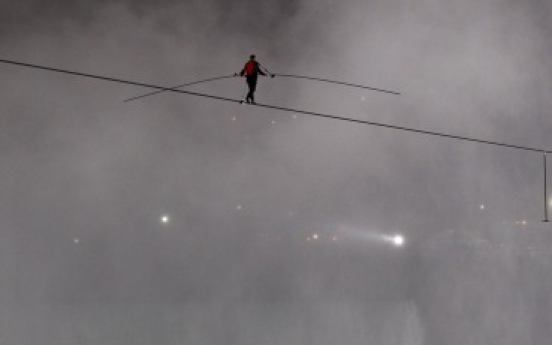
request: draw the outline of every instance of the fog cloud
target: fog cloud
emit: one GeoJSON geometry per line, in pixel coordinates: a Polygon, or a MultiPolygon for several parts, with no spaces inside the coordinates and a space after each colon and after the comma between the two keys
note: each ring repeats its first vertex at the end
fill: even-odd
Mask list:
{"type": "MultiPolygon", "coordinates": [[[[261,344],[547,344],[551,337],[552,287],[550,226],[539,221],[543,218],[542,155],[426,136],[167,93],[127,103],[122,100],[150,90],[1,65],[0,192],[0,342],[8,344],[175,344],[188,343],[261,344]],[[406,240],[400,248],[383,239],[401,234],[406,240]]],[[[238,72],[252,52],[270,71],[327,78],[401,91],[395,96],[283,78],[261,78],[257,93],[258,102],[325,112],[367,120],[548,149],[552,149],[550,116],[552,83],[550,5],[544,1],[416,1],[162,1],[1,1],[0,44],[3,58],[167,86],[238,72]]],[[[234,98],[243,97],[246,85],[237,77],[195,86],[193,90],[234,98]]]]}

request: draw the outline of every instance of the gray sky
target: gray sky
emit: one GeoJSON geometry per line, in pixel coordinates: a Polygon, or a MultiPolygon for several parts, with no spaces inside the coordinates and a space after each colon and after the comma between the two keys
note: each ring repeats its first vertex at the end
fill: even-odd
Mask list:
{"type": "MultiPolygon", "coordinates": [[[[129,103],[122,100],[150,90],[2,65],[0,96],[0,344],[298,344],[383,344],[388,345],[547,344],[552,337],[552,226],[543,223],[542,155],[379,128],[167,93],[129,103]],[[394,246],[393,236],[400,234],[406,239],[402,247],[394,246]]],[[[271,71],[333,79],[400,91],[401,97],[285,78],[261,78],[256,96],[259,102],[347,116],[360,119],[552,150],[550,111],[552,107],[552,3],[545,1],[361,1],[304,0],[268,1],[237,0],[230,1],[0,1],[0,58],[33,63],[166,86],[238,72],[252,52],[271,71]]],[[[234,98],[244,97],[245,81],[235,78],[194,86],[189,89],[234,98]]]]}

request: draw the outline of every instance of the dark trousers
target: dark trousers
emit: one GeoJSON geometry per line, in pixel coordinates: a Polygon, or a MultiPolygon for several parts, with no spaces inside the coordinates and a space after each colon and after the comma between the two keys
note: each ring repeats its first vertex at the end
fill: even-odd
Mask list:
{"type": "Polygon", "coordinates": [[[247,84],[249,88],[249,91],[246,97],[246,101],[249,101],[254,102],[254,94],[256,89],[257,81],[257,76],[255,75],[253,76],[248,76],[246,79],[247,84]]]}

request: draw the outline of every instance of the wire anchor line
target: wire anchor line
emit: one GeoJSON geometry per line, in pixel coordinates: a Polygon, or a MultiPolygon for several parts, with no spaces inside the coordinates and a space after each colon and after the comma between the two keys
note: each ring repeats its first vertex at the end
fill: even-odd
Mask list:
{"type": "Polygon", "coordinates": [[[547,187],[547,156],[546,152],[543,152],[543,167],[544,175],[543,173],[544,179],[544,218],[543,222],[549,222],[548,212],[547,187]]]}
{"type": "MultiPolygon", "coordinates": [[[[175,86],[169,88],[172,89],[177,89],[188,86],[204,83],[219,80],[228,78],[237,77],[236,73],[231,75],[228,75],[210,78],[204,79],[175,86]]],[[[139,99],[151,96],[167,91],[168,90],[157,90],[152,92],[144,94],[130,98],[124,100],[124,102],[128,102],[139,99]]]]}
{"type": "Polygon", "coordinates": [[[385,93],[396,95],[400,95],[401,93],[394,91],[378,88],[361,85],[338,81],[328,79],[312,77],[298,75],[288,74],[282,74],[276,73],[271,75],[273,76],[300,79],[312,80],[313,81],[318,81],[335,84],[358,88],[385,93]]]}
{"type": "MultiPolygon", "coordinates": [[[[316,117],[325,118],[373,126],[427,135],[472,142],[533,152],[543,153],[547,154],[552,152],[552,150],[512,144],[463,136],[443,133],[382,123],[357,119],[341,116],[279,106],[258,103],[247,105],[287,112],[308,115],[316,117]]],[[[79,72],[39,65],[20,62],[10,60],[0,59],[0,63],[8,64],[72,75],[124,84],[189,95],[200,97],[241,104],[243,100],[220,96],[184,90],[170,88],[139,82],[110,77],[79,72]]]]}

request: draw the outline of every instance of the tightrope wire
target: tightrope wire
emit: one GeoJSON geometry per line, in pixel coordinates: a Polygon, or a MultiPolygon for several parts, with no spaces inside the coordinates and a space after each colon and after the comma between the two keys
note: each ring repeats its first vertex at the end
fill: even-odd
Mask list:
{"type": "MultiPolygon", "coordinates": [[[[247,104],[250,105],[270,109],[331,119],[392,129],[446,138],[497,146],[546,154],[551,153],[551,150],[499,142],[443,133],[393,125],[357,119],[341,116],[278,106],[256,103],[258,104],[247,104]]],[[[158,86],[156,85],[91,74],[50,67],[14,61],[10,60],[0,59],[0,63],[8,64],[43,70],[107,81],[130,85],[145,87],[158,90],[190,95],[200,97],[235,103],[242,104],[242,100],[208,94],[177,89],[158,86]]]]}

